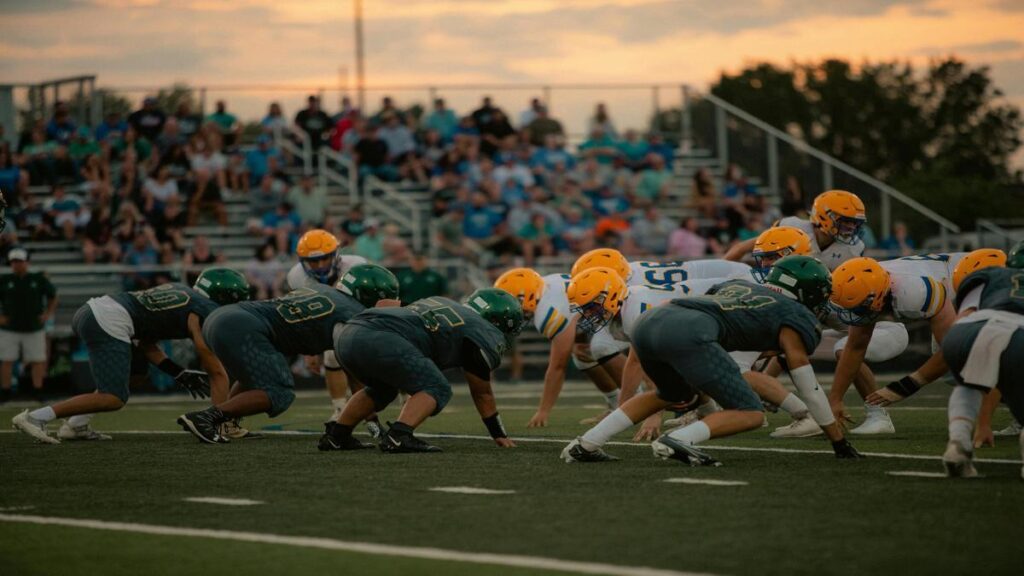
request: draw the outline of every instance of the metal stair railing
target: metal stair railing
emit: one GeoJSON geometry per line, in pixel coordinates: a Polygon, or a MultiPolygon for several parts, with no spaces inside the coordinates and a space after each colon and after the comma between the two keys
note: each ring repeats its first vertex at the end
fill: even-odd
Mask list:
{"type": "Polygon", "coordinates": [[[984,247],[995,246],[997,245],[987,239],[989,235],[994,235],[999,239],[1002,249],[1007,250],[1013,247],[1016,243],[1024,238],[1024,219],[996,219],[978,218],[975,223],[976,232],[978,239],[978,247],[984,247]],[[1011,226],[1019,230],[1015,232],[1006,228],[1006,226],[1011,226]]]}
{"type": "Polygon", "coordinates": [[[288,126],[283,129],[274,130],[274,142],[277,147],[288,152],[294,156],[301,157],[304,174],[311,174],[313,170],[313,158],[311,140],[308,134],[302,130],[292,126],[288,126]],[[299,141],[301,145],[297,145],[291,139],[285,136],[295,136],[299,141]]]}
{"type": "Polygon", "coordinates": [[[351,203],[356,204],[360,198],[358,172],[354,161],[342,154],[328,147],[322,147],[319,152],[320,160],[318,177],[319,185],[323,188],[332,183],[337,184],[348,193],[351,203]],[[345,173],[335,169],[332,165],[337,165],[344,169],[345,173]]]}
{"type": "Polygon", "coordinates": [[[399,191],[389,184],[373,176],[368,176],[363,183],[363,201],[369,213],[377,212],[384,215],[391,221],[397,224],[411,234],[412,238],[413,249],[418,252],[423,248],[423,227],[421,209],[416,202],[406,197],[399,191]]]}

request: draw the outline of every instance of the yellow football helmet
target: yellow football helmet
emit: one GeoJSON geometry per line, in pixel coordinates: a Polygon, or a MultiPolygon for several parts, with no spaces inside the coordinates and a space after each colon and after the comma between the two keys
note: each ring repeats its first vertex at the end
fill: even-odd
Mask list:
{"type": "Polygon", "coordinates": [[[972,251],[966,255],[958,262],[953,271],[952,282],[954,290],[958,290],[964,279],[971,274],[979,270],[991,267],[1006,267],[1007,257],[1006,253],[998,249],[985,248],[972,251]]]}
{"type": "Polygon", "coordinates": [[[785,256],[792,255],[811,256],[811,242],[809,236],[799,228],[788,226],[776,226],[768,229],[761,233],[756,239],[752,253],[755,263],[753,273],[758,280],[763,282],[774,263],[785,256]]]}
{"type": "Polygon", "coordinates": [[[577,329],[588,334],[595,333],[607,324],[619,311],[628,294],[628,288],[625,281],[615,270],[605,267],[595,267],[584,271],[573,277],[567,289],[567,295],[572,312],[579,314],[577,329]]]}
{"type": "Polygon", "coordinates": [[[518,299],[525,315],[529,316],[534,313],[544,290],[544,282],[540,274],[530,268],[514,268],[502,274],[495,282],[494,287],[505,291],[518,299]]]}
{"type": "Polygon", "coordinates": [[[845,244],[855,244],[860,238],[866,220],[864,204],[858,196],[849,192],[841,190],[830,190],[817,195],[812,206],[810,219],[813,224],[836,241],[845,244]]]}
{"type": "Polygon", "coordinates": [[[605,267],[610,269],[617,273],[624,281],[628,281],[631,274],[629,263],[623,255],[617,250],[609,248],[600,248],[589,251],[577,259],[572,268],[570,274],[574,278],[584,271],[598,267],[605,267]]]}
{"type": "Polygon", "coordinates": [[[860,257],[849,260],[832,272],[832,288],[830,302],[842,321],[850,325],[864,325],[873,323],[882,311],[890,293],[891,282],[889,274],[876,260],[866,257],[860,257]]]}
{"type": "Polygon", "coordinates": [[[311,276],[321,283],[330,284],[332,275],[334,271],[340,243],[334,235],[322,229],[316,229],[306,232],[299,240],[296,251],[304,270],[311,276]]]}

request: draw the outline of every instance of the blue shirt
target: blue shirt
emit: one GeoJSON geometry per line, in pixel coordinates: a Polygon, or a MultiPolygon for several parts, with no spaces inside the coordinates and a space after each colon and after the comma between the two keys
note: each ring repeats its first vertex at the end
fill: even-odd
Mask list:
{"type": "Polygon", "coordinates": [[[270,157],[276,157],[280,160],[280,155],[279,151],[272,147],[265,150],[258,148],[247,151],[245,158],[246,164],[252,176],[253,183],[258,183],[267,172],[268,166],[268,161],[270,157]]]}
{"type": "Polygon", "coordinates": [[[55,141],[66,145],[76,130],[76,126],[73,121],[69,120],[60,124],[55,120],[51,120],[46,126],[46,131],[47,139],[55,141]]]}
{"type": "Polygon", "coordinates": [[[496,226],[501,222],[502,218],[500,214],[490,206],[486,206],[478,208],[468,205],[465,209],[465,215],[463,223],[463,232],[466,237],[477,239],[484,239],[493,235],[495,231],[496,226]]]}
{"type": "Polygon", "coordinates": [[[620,213],[628,210],[630,206],[629,202],[625,199],[621,197],[612,197],[606,198],[598,197],[594,199],[594,208],[597,213],[602,216],[607,216],[620,213]]]}
{"type": "Polygon", "coordinates": [[[291,223],[293,227],[297,228],[301,225],[301,221],[297,214],[293,212],[283,216],[279,214],[275,210],[263,216],[263,223],[264,227],[272,228],[276,228],[285,223],[291,223]]]}
{"type": "Polygon", "coordinates": [[[101,142],[112,136],[114,138],[118,140],[122,139],[124,134],[127,130],[128,126],[127,122],[123,120],[112,125],[111,125],[106,122],[101,123],[95,130],[95,137],[97,142],[101,142]]]}
{"type": "Polygon", "coordinates": [[[425,129],[436,131],[444,141],[450,140],[456,132],[458,125],[458,119],[452,110],[447,109],[442,111],[435,111],[428,115],[424,124],[425,129]]]}
{"type": "Polygon", "coordinates": [[[541,148],[536,151],[531,158],[530,167],[542,166],[548,170],[554,170],[557,163],[561,162],[567,170],[572,170],[576,164],[575,157],[563,149],[555,149],[541,148]]]}

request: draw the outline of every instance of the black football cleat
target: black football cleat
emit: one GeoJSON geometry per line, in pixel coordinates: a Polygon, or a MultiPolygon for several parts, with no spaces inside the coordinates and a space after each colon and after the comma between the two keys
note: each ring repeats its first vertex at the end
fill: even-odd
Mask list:
{"type": "Polygon", "coordinates": [[[185,431],[189,432],[203,442],[213,444],[229,442],[229,439],[219,434],[220,426],[223,421],[219,409],[212,413],[212,409],[187,413],[178,417],[177,422],[185,431]]]}
{"type": "Polygon", "coordinates": [[[675,459],[692,466],[711,466],[716,467],[722,465],[719,461],[694,447],[683,443],[676,440],[667,435],[663,435],[651,444],[654,455],[662,459],[675,459]]]}
{"type": "Polygon", "coordinates": [[[325,432],[320,438],[318,442],[318,449],[321,451],[350,451],[368,449],[374,448],[373,446],[362,442],[358,439],[353,437],[350,430],[346,433],[342,432],[339,428],[336,422],[327,422],[325,425],[325,432]]]}
{"type": "Polygon", "coordinates": [[[384,434],[380,441],[379,447],[382,452],[389,453],[435,453],[444,451],[439,447],[434,446],[425,442],[414,436],[411,432],[396,430],[397,426],[389,423],[390,428],[384,434]]]}
{"type": "Polygon", "coordinates": [[[564,448],[560,455],[561,459],[567,463],[578,462],[603,462],[618,461],[618,458],[605,452],[600,448],[592,450],[588,450],[583,447],[579,439],[577,438],[564,448]]]}

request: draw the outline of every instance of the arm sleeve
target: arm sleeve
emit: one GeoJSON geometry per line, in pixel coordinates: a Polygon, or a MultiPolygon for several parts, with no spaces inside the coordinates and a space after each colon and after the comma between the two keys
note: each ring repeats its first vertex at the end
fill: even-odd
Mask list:
{"type": "Polygon", "coordinates": [[[979,308],[981,303],[981,298],[985,285],[981,284],[974,287],[962,298],[959,299],[957,312],[971,308],[979,308]]]}
{"type": "Polygon", "coordinates": [[[497,367],[496,365],[492,367],[491,360],[487,357],[486,352],[475,343],[466,338],[463,345],[464,346],[463,355],[464,360],[463,369],[477,377],[484,380],[489,380],[492,369],[497,367]]]}

